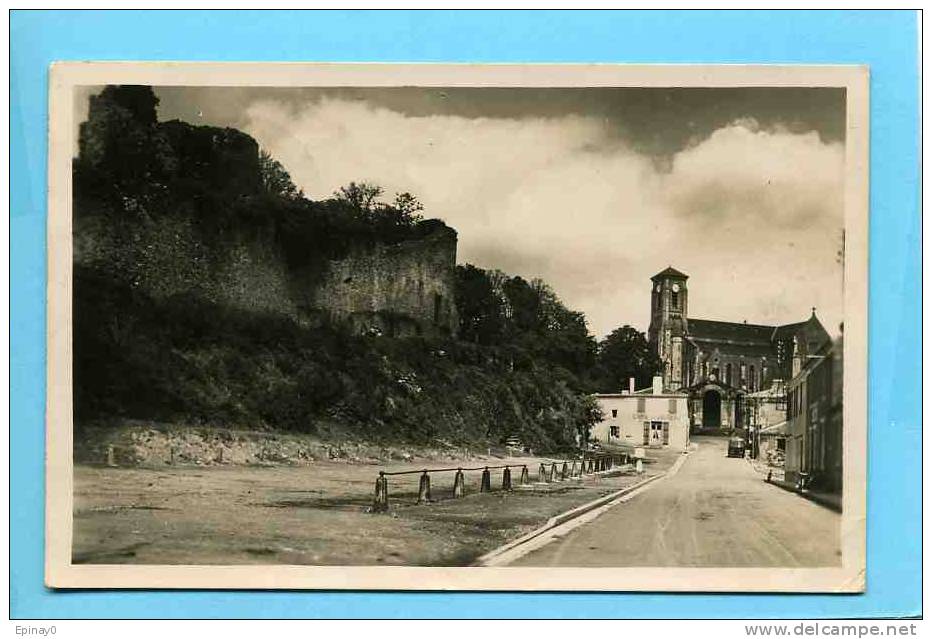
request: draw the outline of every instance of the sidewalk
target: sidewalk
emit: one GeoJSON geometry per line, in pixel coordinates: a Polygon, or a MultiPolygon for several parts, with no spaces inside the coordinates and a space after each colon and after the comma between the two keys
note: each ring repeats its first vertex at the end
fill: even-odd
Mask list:
{"type": "Polygon", "coordinates": [[[784,468],[769,466],[759,460],[747,459],[748,462],[755,471],[764,476],[766,482],[803,497],[837,512],[842,512],[842,500],[841,495],[810,490],[799,491],[793,482],[784,481],[785,473],[784,468]],[[770,479],[766,479],[769,473],[770,479]]]}
{"type": "Polygon", "coordinates": [[[793,483],[778,479],[772,478],[768,483],[779,487],[790,492],[796,493],[800,496],[837,512],[842,512],[842,499],[841,495],[833,493],[827,493],[809,490],[799,491],[793,483]]]}

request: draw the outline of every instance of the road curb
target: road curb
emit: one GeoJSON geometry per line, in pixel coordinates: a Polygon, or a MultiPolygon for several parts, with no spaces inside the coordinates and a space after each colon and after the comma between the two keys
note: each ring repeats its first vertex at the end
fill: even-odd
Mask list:
{"type": "Polygon", "coordinates": [[[647,478],[634,484],[557,515],[549,519],[546,524],[481,556],[473,562],[472,566],[488,566],[493,564],[497,558],[535,539],[561,525],[573,520],[642,488],[655,481],[666,477],[675,475],[689,454],[685,453],[680,456],[669,470],[647,478]]]}

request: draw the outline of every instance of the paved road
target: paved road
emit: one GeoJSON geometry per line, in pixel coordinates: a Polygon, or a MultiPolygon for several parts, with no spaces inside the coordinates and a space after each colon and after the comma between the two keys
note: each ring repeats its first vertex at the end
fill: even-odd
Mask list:
{"type": "Polygon", "coordinates": [[[726,438],[695,437],[698,449],[691,453],[676,475],[659,481],[648,490],[612,508],[596,519],[570,532],[565,536],[515,561],[512,565],[537,566],[674,566],[687,567],[834,566],[840,563],[840,515],[777,487],[766,484],[744,459],[726,458],[726,438]]]}

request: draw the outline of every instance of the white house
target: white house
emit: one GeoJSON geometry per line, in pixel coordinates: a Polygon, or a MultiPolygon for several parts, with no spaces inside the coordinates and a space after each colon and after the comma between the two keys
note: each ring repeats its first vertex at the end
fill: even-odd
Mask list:
{"type": "Polygon", "coordinates": [[[634,391],[632,379],[628,392],[595,395],[603,414],[603,419],[591,428],[590,437],[599,443],[634,446],[669,447],[684,451],[689,445],[689,432],[688,395],[681,393],[663,392],[662,378],[658,376],[653,379],[652,388],[634,391]]]}

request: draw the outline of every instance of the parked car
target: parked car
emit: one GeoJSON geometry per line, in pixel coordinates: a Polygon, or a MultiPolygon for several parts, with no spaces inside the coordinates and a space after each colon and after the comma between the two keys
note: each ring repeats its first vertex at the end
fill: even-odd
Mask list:
{"type": "Polygon", "coordinates": [[[731,438],[728,443],[727,456],[730,457],[736,457],[743,458],[745,455],[745,442],[743,438],[739,438],[731,438]]]}

